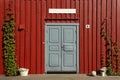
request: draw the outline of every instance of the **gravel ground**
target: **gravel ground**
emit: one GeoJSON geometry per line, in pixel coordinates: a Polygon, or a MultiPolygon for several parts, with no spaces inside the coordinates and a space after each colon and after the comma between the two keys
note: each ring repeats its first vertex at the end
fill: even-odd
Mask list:
{"type": "Polygon", "coordinates": [[[31,74],[28,76],[23,76],[25,77],[21,76],[9,77],[3,76],[5,75],[0,75],[0,80],[120,80],[120,76],[111,76],[107,77],[109,76],[104,77],[98,76],[94,77],[85,75],[86,74],[31,74]]]}

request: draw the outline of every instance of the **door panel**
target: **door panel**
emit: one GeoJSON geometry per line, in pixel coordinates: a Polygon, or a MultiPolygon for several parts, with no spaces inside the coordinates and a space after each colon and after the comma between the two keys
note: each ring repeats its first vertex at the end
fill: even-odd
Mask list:
{"type": "Polygon", "coordinates": [[[49,61],[50,65],[48,66],[53,67],[59,67],[59,57],[58,53],[50,53],[49,56],[50,58],[49,59],[50,63],[49,61]]]}
{"type": "Polygon", "coordinates": [[[60,26],[47,26],[47,36],[46,34],[47,42],[47,47],[46,45],[47,49],[46,53],[47,51],[47,70],[50,71],[60,71],[61,69],[61,39],[60,41],[61,37],[61,30],[60,26]]]}
{"type": "Polygon", "coordinates": [[[76,26],[62,26],[64,25],[57,26],[53,25],[55,26],[50,25],[52,26],[47,26],[46,31],[46,46],[47,44],[46,49],[47,47],[46,51],[47,59],[46,58],[47,62],[47,71],[74,71],[78,70],[75,68],[77,68],[76,64],[77,62],[76,58],[77,54],[76,49],[76,26]]]}
{"type": "Polygon", "coordinates": [[[77,63],[76,56],[76,27],[74,26],[62,26],[62,47],[63,45],[62,50],[62,71],[76,71],[76,61],[77,63]]]}
{"type": "Polygon", "coordinates": [[[68,27],[70,26],[66,27],[68,26],[64,26],[63,28],[62,26],[63,38],[63,42],[69,43],[70,41],[70,43],[73,42],[74,42],[74,29],[70,28],[68,27]]]}
{"type": "Polygon", "coordinates": [[[63,67],[73,67],[74,65],[74,59],[73,61],[74,55],[72,54],[64,54],[63,57],[63,67]]]}
{"type": "Polygon", "coordinates": [[[50,43],[58,43],[59,41],[59,36],[60,32],[59,34],[59,28],[55,28],[53,27],[54,28],[50,27],[49,30],[49,32],[50,36],[49,34],[50,38],[49,36],[50,43]]]}

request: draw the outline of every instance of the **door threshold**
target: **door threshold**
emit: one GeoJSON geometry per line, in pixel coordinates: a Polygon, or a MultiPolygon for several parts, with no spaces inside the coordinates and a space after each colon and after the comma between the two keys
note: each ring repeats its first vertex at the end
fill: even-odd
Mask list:
{"type": "Polygon", "coordinates": [[[57,72],[53,71],[55,72],[49,71],[51,72],[47,72],[47,74],[77,74],[77,72],[67,72],[69,71],[65,72],[67,71],[63,72],[57,72]]]}

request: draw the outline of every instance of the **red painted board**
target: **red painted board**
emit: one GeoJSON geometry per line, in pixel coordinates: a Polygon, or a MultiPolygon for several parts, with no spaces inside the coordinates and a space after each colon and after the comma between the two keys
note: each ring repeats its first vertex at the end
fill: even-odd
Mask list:
{"type": "MultiPolygon", "coordinates": [[[[66,0],[66,7],[68,8],[72,7],[69,5],[71,5],[70,0],[66,0]]],[[[70,16],[72,15],[68,14],[66,16],[66,20],[67,18],[70,19],[70,16]]],[[[67,23],[69,23],[71,22],[67,20],[67,23]]]]}
{"type": "Polygon", "coordinates": [[[16,25],[15,31],[16,37],[15,35],[16,45],[16,58],[18,66],[19,68],[20,66],[19,67],[20,61],[20,31],[19,33],[18,28],[20,24],[20,0],[17,0],[15,4],[16,4],[15,7],[15,15],[16,13],[15,17],[16,21],[15,19],[16,25]]]}
{"type": "Polygon", "coordinates": [[[120,46],[120,36],[119,38],[120,32],[120,0],[117,0],[117,38],[119,48],[120,46]]]}
{"type": "MultiPolygon", "coordinates": [[[[60,9],[58,8],[62,8],[60,7],[65,5],[64,4],[63,2],[61,6],[60,2],[63,0],[57,0],[56,3],[56,5],[57,3],[56,8],[60,9]]],[[[62,19],[61,15],[62,14],[56,14],[56,18],[60,19],[61,17],[62,19]]],[[[57,20],[58,23],[61,21],[57,20]]],[[[64,0],[64,1],[65,1],[66,0],[64,0]]]]}
{"type": "MultiPolygon", "coordinates": [[[[51,0],[51,4],[52,8],[56,8],[57,4],[56,6],[57,1],[55,0],[51,0]]],[[[58,18],[57,17],[56,18],[57,14],[52,14],[52,18],[54,19],[58,18]]],[[[57,21],[53,21],[51,22],[55,22],[57,21]]]]}
{"type": "Polygon", "coordinates": [[[84,27],[83,25],[84,29],[84,55],[85,65],[84,63],[85,67],[85,73],[88,73],[88,40],[87,42],[88,38],[88,30],[85,26],[86,26],[87,23],[88,25],[88,1],[86,0],[84,1],[84,27]]]}
{"type": "Polygon", "coordinates": [[[83,0],[80,0],[80,27],[79,32],[80,30],[79,35],[80,35],[79,38],[80,36],[79,40],[80,44],[79,48],[80,52],[79,50],[80,57],[79,55],[80,59],[80,64],[79,62],[80,68],[80,73],[84,73],[84,67],[85,69],[84,62],[84,45],[83,41],[84,43],[83,35],[84,37],[83,32],[83,26],[84,28],[83,21],[84,23],[83,18],[84,13],[83,10],[84,10],[83,5],[83,0]]]}
{"type": "Polygon", "coordinates": [[[89,6],[89,8],[88,12],[89,10],[88,14],[89,12],[88,16],[89,15],[88,19],[89,21],[88,22],[90,26],[88,34],[88,38],[89,42],[88,40],[89,44],[89,55],[88,53],[89,57],[89,73],[92,72],[92,63],[93,65],[92,60],[92,54],[93,56],[92,51],[92,39],[93,41],[92,36],[92,27],[93,29],[92,20],[92,16],[93,18],[92,11],[92,0],[89,0],[88,4],[89,3],[88,8],[89,6]]]}
{"type": "Polygon", "coordinates": [[[31,73],[35,74],[36,72],[36,2],[35,1],[31,1],[31,35],[30,33],[31,37],[31,73]]]}
{"type": "MultiPolygon", "coordinates": [[[[117,20],[116,22],[117,18],[116,20],[117,16],[116,13],[117,13],[116,9],[117,11],[116,0],[113,1],[113,0],[112,1],[112,29],[111,27],[112,31],[112,41],[115,42],[117,41],[117,36],[116,38],[117,34],[116,29],[117,31],[116,27],[117,29],[117,20]]],[[[115,61],[113,61],[112,60],[113,64],[117,65],[115,61]]],[[[116,70],[116,67],[114,67],[114,70],[116,70]]],[[[113,58],[113,60],[117,59],[115,58],[113,58]]]]}
{"type": "Polygon", "coordinates": [[[92,56],[93,60],[92,59],[93,63],[93,70],[97,71],[96,70],[96,64],[97,66],[96,62],[97,64],[96,59],[97,59],[96,54],[96,19],[97,21],[96,16],[96,0],[93,0],[93,24],[92,22],[93,26],[92,34],[93,42],[92,41],[93,49],[93,58],[92,56]]]}
{"type": "MultiPolygon", "coordinates": [[[[66,5],[67,0],[57,0],[58,8],[67,8],[67,5],[66,5]],[[62,1],[62,6],[61,6],[60,1],[62,1]],[[60,6],[61,6],[61,7],[60,6]]],[[[67,15],[66,14],[62,14],[60,15],[59,13],[58,16],[56,17],[65,19],[67,15]]],[[[66,20],[62,20],[62,22],[66,22],[66,20]]],[[[59,22],[59,21],[58,22],[59,22]]]]}
{"type": "Polygon", "coordinates": [[[96,33],[97,41],[96,43],[98,44],[96,44],[97,50],[96,52],[97,56],[97,70],[100,70],[101,66],[101,54],[100,50],[101,46],[100,40],[101,40],[100,32],[101,28],[100,29],[101,25],[101,0],[98,0],[97,5],[97,28],[96,26],[97,34],[96,33]]]}
{"type": "Polygon", "coordinates": [[[45,23],[44,16],[46,16],[46,1],[43,0],[42,3],[42,12],[43,10],[42,15],[42,27],[41,28],[42,32],[41,36],[42,42],[41,41],[42,49],[41,62],[42,60],[41,64],[42,62],[41,66],[42,68],[41,69],[41,73],[44,73],[45,67],[45,63],[44,59],[45,57],[45,53],[44,55],[45,51],[44,52],[45,48],[45,43],[44,45],[45,41],[45,35],[44,37],[45,33],[44,32],[45,28],[43,27],[45,27],[45,23]]]}
{"type": "MultiPolygon", "coordinates": [[[[30,32],[30,30],[31,26],[30,28],[31,24],[30,26],[31,22],[30,19],[31,15],[30,8],[31,10],[30,1],[26,1],[25,4],[26,2],[25,7],[25,16],[26,14],[25,19],[25,24],[26,22],[25,27],[25,67],[29,69],[30,69],[30,56],[31,56],[30,53],[31,53],[30,50],[30,35],[31,37],[30,32]]],[[[31,71],[32,70],[30,70],[30,71],[31,71]]]]}
{"type": "MultiPolygon", "coordinates": [[[[3,35],[3,33],[4,32],[0,31],[0,74],[3,74],[4,72],[3,68],[4,70],[3,66],[3,57],[2,59],[3,56],[2,45],[2,41],[3,37],[2,39],[3,35]]],[[[4,22],[3,18],[4,20],[4,9],[3,11],[4,7],[4,1],[2,0],[0,2],[0,14],[1,12],[0,17],[0,30],[2,30],[3,20],[4,22]]]]}
{"type": "Polygon", "coordinates": [[[117,17],[116,12],[116,0],[113,1],[113,0],[112,1],[112,40],[115,41],[116,41],[116,21],[117,23],[116,19],[116,15],[117,17]]]}
{"type": "MultiPolygon", "coordinates": [[[[102,11],[101,16],[101,23],[105,18],[106,20],[106,0],[104,0],[104,2],[103,0],[101,4],[102,8],[101,6],[102,10],[101,8],[102,11]]],[[[101,44],[101,54],[104,54],[105,58],[106,56],[106,52],[105,41],[102,37],[101,44]]],[[[106,31],[106,22],[104,25],[106,31]]],[[[104,67],[106,65],[105,63],[104,67]]],[[[106,63],[106,60],[105,61],[106,63]]]]}
{"type": "Polygon", "coordinates": [[[37,1],[37,29],[36,27],[37,31],[36,30],[37,34],[37,54],[36,52],[37,56],[37,59],[36,57],[37,63],[36,61],[37,67],[37,74],[40,74],[41,66],[41,58],[40,60],[41,56],[40,54],[41,54],[40,50],[41,52],[41,43],[40,45],[41,39],[41,28],[40,30],[41,24],[41,7],[40,9],[41,5],[41,1],[37,1]]]}
{"type": "MultiPolygon", "coordinates": [[[[120,0],[117,0],[117,5],[116,3],[117,7],[117,40],[119,48],[120,48],[120,0]]],[[[120,71],[120,69],[117,70],[120,71]]],[[[120,55],[119,56],[120,58],[120,55]]]]}
{"type": "MultiPolygon", "coordinates": [[[[20,32],[20,39],[19,37],[20,41],[20,54],[19,52],[20,56],[20,67],[24,67],[24,60],[25,58],[24,53],[24,48],[25,50],[24,45],[25,42],[24,41],[25,37],[24,39],[25,36],[24,35],[25,31],[23,30],[21,31],[20,32]]],[[[25,18],[24,20],[25,14],[25,7],[24,9],[25,5],[25,4],[23,0],[21,0],[20,5],[20,24],[21,24],[25,26],[25,18]]]]}
{"type": "MultiPolygon", "coordinates": [[[[49,13],[49,9],[51,9],[52,8],[52,5],[51,5],[51,0],[49,0],[46,2],[47,5],[46,6],[47,7],[47,14],[46,14],[46,18],[51,18],[52,14],[49,13]]],[[[40,13],[42,13],[41,11],[40,13]]],[[[41,5],[40,8],[41,8],[41,5]]],[[[40,2],[42,2],[40,1],[40,2]]],[[[41,4],[41,3],[40,4],[41,4]]],[[[41,16],[41,15],[40,16],[41,16]]]]}
{"type": "MultiPolygon", "coordinates": [[[[72,18],[74,18],[79,19],[80,15],[79,17],[80,11],[80,6],[79,8],[80,4],[80,2],[81,1],[77,0],[75,2],[74,0],[74,5],[73,9],[75,6],[76,12],[76,14],[72,14],[72,18]]],[[[79,20],[75,20],[77,21],[72,21],[78,23],[79,23],[79,20]]],[[[72,1],[72,3],[73,3],[73,2],[72,1]]]]}

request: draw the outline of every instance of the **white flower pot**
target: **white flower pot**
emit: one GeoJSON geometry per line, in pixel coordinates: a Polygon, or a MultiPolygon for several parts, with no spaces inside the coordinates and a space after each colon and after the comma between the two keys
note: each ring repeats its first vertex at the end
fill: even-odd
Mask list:
{"type": "Polygon", "coordinates": [[[96,71],[92,71],[92,76],[96,76],[96,71]]]}
{"type": "Polygon", "coordinates": [[[101,72],[101,74],[103,77],[106,76],[105,72],[101,72]]]}
{"type": "Polygon", "coordinates": [[[20,70],[19,68],[20,76],[28,76],[29,69],[24,68],[20,68],[20,70]]]}

